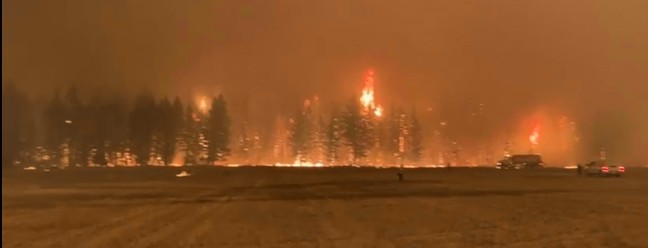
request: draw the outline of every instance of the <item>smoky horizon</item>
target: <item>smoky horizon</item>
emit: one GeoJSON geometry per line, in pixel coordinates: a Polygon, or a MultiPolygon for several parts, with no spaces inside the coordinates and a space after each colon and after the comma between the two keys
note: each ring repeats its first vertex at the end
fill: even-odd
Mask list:
{"type": "MultiPolygon", "coordinates": [[[[5,88],[9,83],[29,98],[35,120],[35,143],[42,143],[46,140],[40,118],[57,91],[62,96],[74,85],[84,103],[89,105],[94,101],[122,101],[129,113],[135,107],[138,95],[149,91],[157,104],[165,97],[180,98],[184,107],[190,104],[199,109],[202,100],[223,94],[231,122],[232,160],[241,160],[239,140],[242,135],[258,136],[263,144],[257,163],[274,163],[273,151],[277,127],[303,110],[305,100],[317,98],[318,109],[326,122],[335,110],[342,110],[352,97],[359,100],[367,86],[367,75],[371,70],[374,101],[389,115],[399,108],[409,115],[414,111],[422,130],[425,164],[439,163],[454,150],[460,150],[463,163],[500,159],[508,145],[516,153],[538,152],[551,164],[568,165],[597,160],[603,147],[612,162],[640,166],[648,164],[644,151],[648,144],[648,101],[643,99],[648,91],[648,41],[647,17],[642,10],[648,9],[648,1],[501,1],[491,2],[457,1],[449,2],[416,0],[398,4],[393,1],[329,1],[321,2],[281,1],[277,2],[195,1],[183,4],[175,1],[23,1],[2,0],[2,52],[3,113],[5,109],[5,88]],[[531,140],[537,135],[537,145],[531,140]]],[[[292,155],[280,160],[294,161],[292,155]]]]}

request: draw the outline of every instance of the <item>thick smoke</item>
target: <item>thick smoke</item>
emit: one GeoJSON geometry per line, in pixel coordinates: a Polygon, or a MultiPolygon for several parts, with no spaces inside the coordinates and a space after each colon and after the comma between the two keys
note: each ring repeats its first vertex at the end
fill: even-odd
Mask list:
{"type": "Polygon", "coordinates": [[[177,94],[188,100],[222,93],[226,95],[235,122],[249,121],[254,128],[263,128],[274,122],[277,115],[290,115],[307,98],[317,95],[327,107],[341,102],[362,89],[363,72],[370,67],[376,71],[376,94],[385,104],[417,108],[430,142],[440,122],[448,122],[446,135],[461,144],[467,153],[487,148],[496,157],[501,155],[507,139],[516,144],[516,152],[529,151],[528,136],[536,122],[542,126],[538,150],[557,163],[596,159],[603,146],[612,160],[635,164],[648,163],[644,152],[648,142],[648,102],[643,99],[648,91],[648,32],[645,26],[648,1],[580,1],[558,2],[536,1],[409,1],[405,4],[394,1],[254,1],[192,1],[186,4],[175,1],[90,1],[2,0],[2,66],[3,82],[10,80],[34,98],[42,98],[75,83],[90,92],[107,91],[128,95],[147,89],[160,96],[177,94]],[[562,117],[576,124],[571,141],[577,140],[576,148],[559,151],[566,131],[559,132],[562,117]]]}

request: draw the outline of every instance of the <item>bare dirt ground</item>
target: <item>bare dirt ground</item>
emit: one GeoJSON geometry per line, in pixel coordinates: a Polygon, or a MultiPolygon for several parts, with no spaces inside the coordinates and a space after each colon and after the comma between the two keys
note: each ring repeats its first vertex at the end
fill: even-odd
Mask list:
{"type": "Polygon", "coordinates": [[[333,168],[292,169],[288,168],[191,168],[192,177],[178,178],[174,175],[186,168],[90,168],[51,172],[21,171],[2,173],[2,247],[315,247],[648,247],[648,170],[630,169],[624,178],[578,178],[573,170],[552,169],[521,171],[500,171],[492,169],[407,169],[405,182],[396,182],[396,170],[380,169],[333,168]]]}

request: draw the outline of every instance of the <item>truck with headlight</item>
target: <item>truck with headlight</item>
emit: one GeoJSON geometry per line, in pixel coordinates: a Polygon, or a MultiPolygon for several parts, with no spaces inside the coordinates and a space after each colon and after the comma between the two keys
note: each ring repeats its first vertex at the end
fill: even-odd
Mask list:
{"type": "Polygon", "coordinates": [[[540,168],[544,167],[544,163],[541,156],[537,154],[520,154],[516,155],[509,156],[497,162],[496,168],[501,169],[515,169],[536,168],[540,168]]]}

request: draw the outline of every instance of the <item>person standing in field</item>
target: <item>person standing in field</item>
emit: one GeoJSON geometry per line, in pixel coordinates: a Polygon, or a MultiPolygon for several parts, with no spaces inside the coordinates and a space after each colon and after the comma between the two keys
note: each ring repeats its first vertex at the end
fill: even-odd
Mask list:
{"type": "Polygon", "coordinates": [[[579,163],[577,166],[577,172],[579,176],[583,176],[582,175],[583,166],[579,163]]]}

